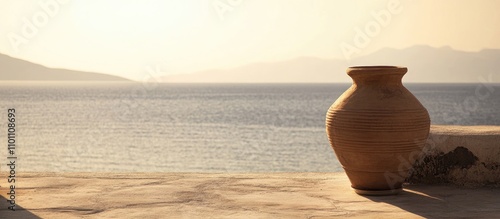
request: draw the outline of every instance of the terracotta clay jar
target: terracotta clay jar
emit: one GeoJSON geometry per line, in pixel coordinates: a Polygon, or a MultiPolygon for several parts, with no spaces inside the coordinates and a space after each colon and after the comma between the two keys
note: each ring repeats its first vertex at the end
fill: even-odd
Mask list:
{"type": "Polygon", "coordinates": [[[402,188],[402,184],[413,164],[419,156],[428,137],[430,126],[430,120],[428,112],[412,93],[403,86],[402,78],[407,71],[407,67],[385,66],[361,66],[348,68],[347,73],[353,80],[352,86],[347,90],[332,104],[327,113],[326,120],[326,128],[329,141],[345,171],[353,187],[358,194],[365,195],[384,195],[397,194],[402,188]]]}

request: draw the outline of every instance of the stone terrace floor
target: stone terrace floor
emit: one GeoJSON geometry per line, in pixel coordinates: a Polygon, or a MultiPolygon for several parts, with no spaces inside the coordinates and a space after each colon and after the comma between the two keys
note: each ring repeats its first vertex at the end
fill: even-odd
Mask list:
{"type": "Polygon", "coordinates": [[[406,185],[405,190],[397,196],[371,197],[360,196],[354,193],[347,178],[344,173],[257,173],[253,174],[167,173],[23,173],[18,176],[16,183],[16,197],[17,211],[8,211],[8,188],[7,175],[3,172],[0,176],[0,218],[184,218],[356,218],[500,218],[500,188],[461,188],[449,185],[406,185]]]}

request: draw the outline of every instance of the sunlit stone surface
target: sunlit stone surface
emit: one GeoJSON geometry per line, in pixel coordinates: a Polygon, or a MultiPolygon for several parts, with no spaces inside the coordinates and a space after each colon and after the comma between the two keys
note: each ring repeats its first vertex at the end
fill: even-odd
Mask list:
{"type": "Polygon", "coordinates": [[[424,162],[416,168],[415,175],[411,180],[416,184],[405,184],[403,192],[395,196],[371,197],[360,196],[354,193],[347,178],[344,173],[163,173],[25,173],[20,168],[17,173],[15,193],[16,211],[8,210],[9,191],[6,171],[1,171],[0,180],[0,218],[197,218],[330,218],[334,216],[364,218],[496,218],[500,209],[500,196],[498,166],[500,156],[499,139],[500,127],[476,127],[432,126],[430,139],[436,143],[425,154],[424,162]],[[433,178],[425,174],[436,173],[431,171],[440,171],[433,178]]]}
{"type": "Polygon", "coordinates": [[[500,186],[500,126],[443,126],[435,125],[431,127],[431,132],[422,159],[415,165],[413,174],[409,180],[411,182],[424,183],[450,183],[462,186],[473,187],[489,185],[496,186],[500,186]]]}

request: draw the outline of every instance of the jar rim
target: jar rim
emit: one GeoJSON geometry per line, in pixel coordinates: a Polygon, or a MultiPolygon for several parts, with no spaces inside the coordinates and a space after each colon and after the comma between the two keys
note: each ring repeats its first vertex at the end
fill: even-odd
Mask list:
{"type": "Polygon", "coordinates": [[[375,66],[354,66],[350,67],[346,70],[348,75],[355,74],[373,74],[377,73],[382,74],[399,74],[403,75],[408,71],[407,67],[399,66],[378,65],[373,65],[375,66]]]}

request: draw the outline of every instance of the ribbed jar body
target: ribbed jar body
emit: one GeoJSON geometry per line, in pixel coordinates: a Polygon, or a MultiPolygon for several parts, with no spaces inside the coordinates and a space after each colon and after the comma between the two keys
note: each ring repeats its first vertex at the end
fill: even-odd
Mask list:
{"type": "Polygon", "coordinates": [[[347,90],[332,104],[327,113],[326,120],[327,134],[331,145],[351,182],[353,188],[360,190],[392,190],[401,188],[402,184],[414,162],[419,156],[428,137],[430,126],[430,119],[427,111],[414,95],[402,85],[402,78],[407,71],[406,67],[384,66],[362,66],[348,68],[347,73],[353,80],[352,86],[347,90]]]}

